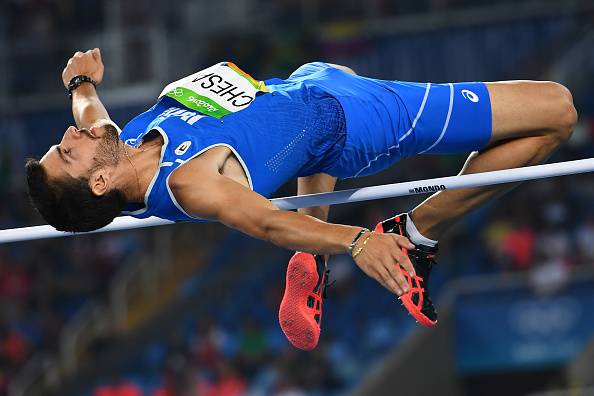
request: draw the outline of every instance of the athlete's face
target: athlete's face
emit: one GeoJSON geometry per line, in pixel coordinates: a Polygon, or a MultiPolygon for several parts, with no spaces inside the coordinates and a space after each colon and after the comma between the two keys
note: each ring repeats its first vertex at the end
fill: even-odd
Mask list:
{"type": "Polygon", "coordinates": [[[109,128],[109,121],[104,120],[95,124],[88,129],[78,129],[73,126],[67,128],[60,143],[51,147],[40,161],[50,179],[58,179],[68,175],[74,178],[87,177],[97,169],[104,167],[117,165],[121,158],[122,144],[114,128],[109,128]]]}

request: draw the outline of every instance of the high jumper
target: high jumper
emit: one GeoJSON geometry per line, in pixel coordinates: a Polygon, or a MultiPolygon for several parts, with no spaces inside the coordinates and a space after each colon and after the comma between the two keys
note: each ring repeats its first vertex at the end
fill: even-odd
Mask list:
{"type": "Polygon", "coordinates": [[[333,191],[337,179],[370,175],[387,168],[402,158],[423,154],[457,154],[471,152],[461,171],[461,175],[540,164],[570,136],[578,117],[569,91],[559,83],[530,81],[478,82],[438,84],[379,80],[358,76],[348,67],[319,62],[304,64],[286,79],[255,80],[232,63],[225,61],[166,86],[153,107],[133,119],[121,129],[110,119],[94,88],[103,80],[104,68],[99,49],[75,53],[66,66],[61,77],[72,98],[72,110],[76,126],[68,127],[60,143],[51,147],[41,159],[27,162],[27,180],[32,201],[45,220],[59,230],[81,232],[102,228],[122,213],[141,218],[153,216],[175,221],[215,220],[257,238],[297,251],[288,264],[286,289],[279,311],[279,323],[290,342],[302,349],[313,349],[319,341],[323,295],[327,280],[327,255],[350,253],[358,267],[398,297],[418,322],[430,326],[437,324],[437,315],[429,296],[428,281],[440,238],[454,222],[480,205],[512,188],[508,185],[439,191],[409,212],[395,215],[375,226],[374,232],[366,228],[327,223],[329,206],[302,208],[298,213],[282,211],[266,198],[284,183],[297,177],[299,195],[333,191]]]}

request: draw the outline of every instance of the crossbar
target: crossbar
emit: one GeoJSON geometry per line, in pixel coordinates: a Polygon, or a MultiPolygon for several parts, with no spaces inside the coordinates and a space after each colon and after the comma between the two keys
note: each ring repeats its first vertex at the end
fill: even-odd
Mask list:
{"type": "MultiPolygon", "coordinates": [[[[270,200],[281,210],[293,210],[298,208],[349,203],[388,198],[430,193],[441,191],[487,186],[592,172],[594,171],[594,158],[531,166],[471,174],[436,178],[374,186],[331,192],[279,198],[270,200]]],[[[80,235],[85,234],[151,227],[161,225],[172,224],[172,221],[151,217],[147,219],[138,219],[127,216],[117,217],[111,224],[100,229],[86,233],[72,233],[57,231],[53,227],[46,225],[0,230],[0,244],[14,242],[80,235]]]]}

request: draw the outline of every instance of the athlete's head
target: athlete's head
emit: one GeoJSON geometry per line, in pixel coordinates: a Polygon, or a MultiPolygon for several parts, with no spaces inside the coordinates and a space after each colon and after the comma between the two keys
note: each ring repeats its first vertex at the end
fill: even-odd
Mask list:
{"type": "Polygon", "coordinates": [[[109,120],[101,120],[88,129],[81,129],[71,126],[67,129],[59,145],[53,145],[40,161],[32,159],[27,162],[26,167],[29,195],[34,205],[46,221],[58,230],[77,232],[90,231],[107,225],[121,212],[126,202],[124,193],[111,185],[111,174],[124,156],[123,142],[119,140],[117,128],[109,120]]]}

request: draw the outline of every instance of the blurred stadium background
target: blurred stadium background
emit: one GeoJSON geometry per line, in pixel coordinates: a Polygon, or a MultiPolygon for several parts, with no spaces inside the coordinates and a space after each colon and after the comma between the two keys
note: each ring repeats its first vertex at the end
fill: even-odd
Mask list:
{"type": "MultiPolygon", "coordinates": [[[[284,283],[284,270],[291,253],[212,224],[185,224],[151,229],[0,246],[0,394],[16,395],[153,396],[328,395],[594,395],[594,174],[531,182],[462,221],[441,243],[441,253],[431,283],[442,321],[436,329],[421,329],[407,316],[394,297],[362,274],[348,257],[332,257],[331,268],[335,285],[328,291],[321,344],[313,353],[301,353],[287,345],[276,320],[284,283]]],[[[590,0],[239,0],[154,2],[146,0],[3,0],[0,5],[0,222],[3,229],[42,223],[27,202],[23,171],[24,159],[43,154],[72,121],[59,74],[73,51],[101,47],[107,73],[99,92],[119,125],[150,105],[165,83],[223,60],[232,60],[257,78],[284,77],[306,61],[321,60],[352,66],[360,74],[389,79],[433,82],[512,79],[553,79],[572,89],[581,120],[570,142],[552,161],[594,157],[594,2],[590,0]]],[[[388,172],[367,179],[339,183],[341,188],[456,174],[464,157],[424,157],[408,160],[388,172]]],[[[421,197],[336,206],[331,212],[331,221],[370,226],[392,214],[410,209],[421,197]]],[[[294,195],[296,186],[288,184],[277,195],[294,195]]]]}

